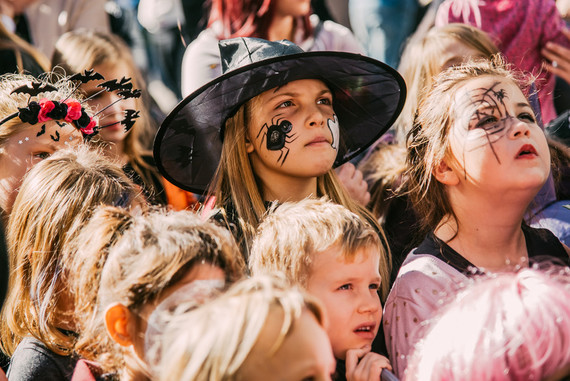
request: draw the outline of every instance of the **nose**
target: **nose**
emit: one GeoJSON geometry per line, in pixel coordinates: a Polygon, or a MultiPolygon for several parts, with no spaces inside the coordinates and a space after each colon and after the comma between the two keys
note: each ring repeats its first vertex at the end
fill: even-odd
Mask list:
{"type": "Polygon", "coordinates": [[[359,299],[359,303],[357,311],[360,313],[375,313],[381,309],[381,305],[378,293],[375,291],[370,289],[363,292],[359,299]]]}
{"type": "Polygon", "coordinates": [[[309,110],[309,114],[307,118],[307,123],[309,127],[320,127],[324,125],[325,123],[325,119],[326,119],[322,112],[317,105],[313,105],[309,110]]]}
{"type": "Polygon", "coordinates": [[[513,117],[508,120],[508,122],[510,125],[508,128],[508,134],[511,139],[514,139],[522,137],[528,137],[530,134],[530,126],[525,122],[517,118],[513,117]]]}

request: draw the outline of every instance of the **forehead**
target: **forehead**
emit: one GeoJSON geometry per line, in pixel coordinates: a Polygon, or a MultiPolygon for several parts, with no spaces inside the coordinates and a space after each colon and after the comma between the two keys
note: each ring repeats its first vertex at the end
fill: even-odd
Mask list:
{"type": "Polygon", "coordinates": [[[527,102],[525,97],[518,85],[511,80],[503,77],[486,75],[470,79],[464,82],[457,90],[454,99],[454,103],[458,108],[471,107],[474,105],[493,106],[504,103],[503,104],[527,102]]]}
{"type": "Polygon", "coordinates": [[[380,252],[378,248],[373,246],[367,247],[361,247],[347,255],[343,253],[341,246],[336,244],[321,252],[312,254],[312,277],[316,274],[321,274],[331,278],[333,274],[351,276],[345,269],[349,267],[354,268],[362,267],[372,272],[378,273],[378,265],[369,266],[370,262],[378,264],[380,257],[380,252]]]}
{"type": "Polygon", "coordinates": [[[288,93],[296,93],[303,94],[309,92],[317,92],[330,91],[327,85],[323,81],[316,79],[303,79],[290,82],[282,86],[271,89],[261,94],[262,97],[270,97],[274,95],[288,93]]]}
{"type": "Polygon", "coordinates": [[[458,65],[474,58],[483,58],[486,56],[480,51],[455,38],[445,38],[441,43],[439,61],[441,70],[444,70],[452,66],[458,65]]]}

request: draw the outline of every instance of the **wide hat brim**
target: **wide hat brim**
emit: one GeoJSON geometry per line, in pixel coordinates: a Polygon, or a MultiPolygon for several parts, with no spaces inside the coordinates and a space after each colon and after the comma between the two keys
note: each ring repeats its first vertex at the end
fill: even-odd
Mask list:
{"type": "Polygon", "coordinates": [[[403,108],[406,96],[406,88],[403,78],[391,67],[372,58],[352,53],[321,51],[285,55],[256,62],[225,73],[197,90],[181,101],[166,118],[158,130],[154,144],[154,159],[159,170],[168,181],[185,190],[201,194],[207,190],[219,164],[222,147],[223,126],[228,118],[234,115],[241,105],[263,92],[299,79],[318,79],[327,84],[333,94],[333,107],[338,117],[340,126],[340,142],[334,166],[343,164],[367,148],[389,129],[403,108]]]}

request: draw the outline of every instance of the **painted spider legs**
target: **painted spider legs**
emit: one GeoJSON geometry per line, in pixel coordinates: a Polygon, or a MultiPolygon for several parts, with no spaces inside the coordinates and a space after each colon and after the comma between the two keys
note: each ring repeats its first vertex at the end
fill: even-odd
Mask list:
{"type": "Polygon", "coordinates": [[[289,153],[289,148],[285,145],[294,142],[298,137],[295,133],[289,134],[292,130],[292,124],[290,121],[278,118],[283,114],[279,114],[272,118],[270,127],[265,123],[260,129],[256,137],[257,140],[261,137],[260,147],[265,140],[267,149],[267,150],[274,151],[281,151],[277,162],[282,166],[286,159],[289,153]]]}

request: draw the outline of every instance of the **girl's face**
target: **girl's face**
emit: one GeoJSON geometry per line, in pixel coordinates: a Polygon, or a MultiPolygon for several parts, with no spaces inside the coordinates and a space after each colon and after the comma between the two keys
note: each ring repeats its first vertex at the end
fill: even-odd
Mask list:
{"type": "Polygon", "coordinates": [[[282,178],[313,178],[328,172],[332,167],[336,157],[339,137],[338,119],[334,113],[332,102],[332,94],[323,81],[309,79],[293,81],[283,86],[262,93],[254,102],[248,126],[246,148],[251,160],[254,171],[265,182],[270,182],[277,177],[282,178]]]}
{"type": "Polygon", "coordinates": [[[279,16],[289,16],[300,17],[309,14],[311,7],[311,0],[274,0],[276,4],[275,5],[275,14],[279,16]]]}
{"type": "Polygon", "coordinates": [[[538,125],[533,111],[519,87],[510,80],[494,76],[483,76],[468,81],[457,90],[454,100],[455,120],[449,132],[449,142],[456,163],[460,168],[455,169],[460,182],[471,183],[480,188],[493,191],[518,190],[538,190],[547,179],[550,169],[550,157],[545,135],[538,125]]]}
{"type": "Polygon", "coordinates": [[[21,124],[20,131],[10,137],[5,143],[0,152],[0,207],[9,214],[16,197],[23,178],[27,171],[40,161],[48,157],[61,148],[76,146],[83,141],[81,133],[72,125],[59,121],[49,121],[42,124],[31,125],[26,123],[21,124]]]}
{"type": "Polygon", "coordinates": [[[288,381],[315,380],[322,381],[331,380],[331,376],[335,371],[335,361],[327,335],[324,329],[318,322],[312,313],[305,310],[295,322],[291,331],[286,337],[279,348],[273,353],[272,349],[279,334],[284,319],[277,315],[277,311],[271,311],[262,330],[254,346],[239,371],[240,379],[253,381],[275,379],[275,375],[279,375],[279,380],[288,381]]]}
{"type": "MultiPolygon", "coordinates": [[[[118,143],[123,141],[127,135],[124,130],[124,126],[119,123],[125,118],[125,110],[130,109],[136,110],[136,101],[132,98],[121,100],[116,91],[112,92],[104,91],[87,102],[96,113],[108,106],[114,104],[98,115],[100,126],[112,125],[101,130],[97,136],[103,141],[113,143],[118,143]]],[[[83,85],[81,88],[86,94],[86,98],[98,93],[101,89],[97,85],[108,80],[115,79],[119,80],[124,77],[128,78],[131,77],[127,65],[121,61],[115,64],[104,64],[94,67],[95,72],[99,73],[106,79],[97,81],[91,81],[83,85]]]]}

